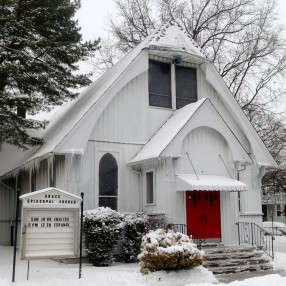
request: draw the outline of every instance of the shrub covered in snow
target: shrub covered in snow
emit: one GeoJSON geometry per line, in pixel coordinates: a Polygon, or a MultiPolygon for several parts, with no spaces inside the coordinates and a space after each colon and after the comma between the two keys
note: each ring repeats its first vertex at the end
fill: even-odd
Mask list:
{"type": "Polygon", "coordinates": [[[142,238],[141,251],[142,251],[138,256],[140,263],[140,269],[142,273],[146,274],[150,271],[168,270],[191,269],[202,264],[204,259],[203,252],[198,250],[196,246],[188,236],[181,233],[170,231],[166,232],[162,228],[155,231],[151,231],[142,238]]]}
{"type": "Polygon", "coordinates": [[[93,265],[100,266],[104,266],[108,264],[113,261],[113,252],[116,245],[119,239],[119,236],[122,230],[124,225],[123,220],[124,216],[121,214],[109,208],[99,207],[98,209],[86,211],[84,213],[84,241],[87,255],[89,260],[93,265]]]}
{"type": "Polygon", "coordinates": [[[123,258],[125,262],[133,262],[137,261],[137,257],[140,252],[140,248],[141,242],[143,236],[146,232],[148,223],[148,216],[143,213],[144,212],[137,212],[135,213],[131,213],[125,214],[125,216],[124,220],[125,224],[123,233],[122,238],[123,254],[123,258]]]}

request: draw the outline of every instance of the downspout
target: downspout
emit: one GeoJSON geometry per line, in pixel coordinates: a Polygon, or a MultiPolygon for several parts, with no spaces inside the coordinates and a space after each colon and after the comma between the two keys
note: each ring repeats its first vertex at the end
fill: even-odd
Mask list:
{"type": "Polygon", "coordinates": [[[133,173],[138,175],[139,177],[139,205],[140,211],[143,211],[143,194],[142,177],[142,173],[133,169],[132,168],[129,164],[128,166],[129,170],[133,173]]]}

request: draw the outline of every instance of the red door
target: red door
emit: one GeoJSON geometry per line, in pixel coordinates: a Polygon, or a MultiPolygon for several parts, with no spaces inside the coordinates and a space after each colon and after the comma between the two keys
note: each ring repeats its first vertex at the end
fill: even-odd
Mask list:
{"type": "Polygon", "coordinates": [[[200,237],[206,239],[220,239],[221,237],[220,209],[220,195],[219,191],[187,191],[186,194],[186,200],[187,222],[187,226],[195,233],[200,237]]]}

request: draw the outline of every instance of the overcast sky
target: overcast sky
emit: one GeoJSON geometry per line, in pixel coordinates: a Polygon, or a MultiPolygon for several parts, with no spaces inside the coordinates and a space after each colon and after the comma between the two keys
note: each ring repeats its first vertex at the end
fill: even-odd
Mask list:
{"type": "MultiPolygon", "coordinates": [[[[115,10],[113,0],[81,0],[82,6],[78,12],[77,16],[79,20],[79,23],[82,28],[82,33],[85,40],[91,40],[96,39],[99,37],[104,37],[106,34],[105,28],[106,29],[105,21],[107,17],[108,13],[115,14],[115,10]]],[[[286,25],[286,0],[276,0],[278,4],[279,8],[280,16],[282,22],[286,25]]]]}

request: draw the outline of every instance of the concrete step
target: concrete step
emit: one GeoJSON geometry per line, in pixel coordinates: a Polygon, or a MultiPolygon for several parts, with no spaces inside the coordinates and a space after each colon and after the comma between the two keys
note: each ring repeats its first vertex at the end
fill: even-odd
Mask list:
{"type": "Polygon", "coordinates": [[[247,247],[243,246],[221,246],[217,247],[207,248],[202,249],[206,254],[210,254],[214,253],[218,254],[219,253],[242,253],[247,252],[245,253],[256,251],[261,251],[256,248],[257,247],[251,246],[247,247]]]}
{"type": "Polygon", "coordinates": [[[233,247],[235,246],[228,247],[224,247],[221,246],[208,248],[203,249],[205,253],[205,260],[202,266],[204,266],[215,274],[221,274],[241,272],[248,271],[256,271],[272,269],[271,263],[268,263],[272,260],[261,250],[254,247],[233,247]]]}
{"type": "Polygon", "coordinates": [[[205,256],[205,260],[210,261],[218,260],[237,259],[238,255],[239,257],[239,259],[245,259],[243,260],[249,259],[255,257],[262,257],[260,256],[265,254],[262,252],[254,252],[240,253],[234,252],[236,253],[214,253],[210,254],[206,253],[205,256]]]}
{"type": "Polygon", "coordinates": [[[255,265],[245,265],[235,266],[221,267],[207,268],[214,273],[212,274],[222,274],[235,273],[244,272],[249,271],[247,272],[259,271],[263,271],[272,269],[271,265],[268,263],[260,265],[261,264],[255,265]]]}
{"type": "Polygon", "coordinates": [[[251,258],[246,260],[240,259],[229,259],[222,261],[217,260],[215,261],[204,261],[203,267],[204,266],[208,268],[215,267],[219,267],[238,266],[249,265],[266,264],[270,261],[264,258],[251,258]]]}

